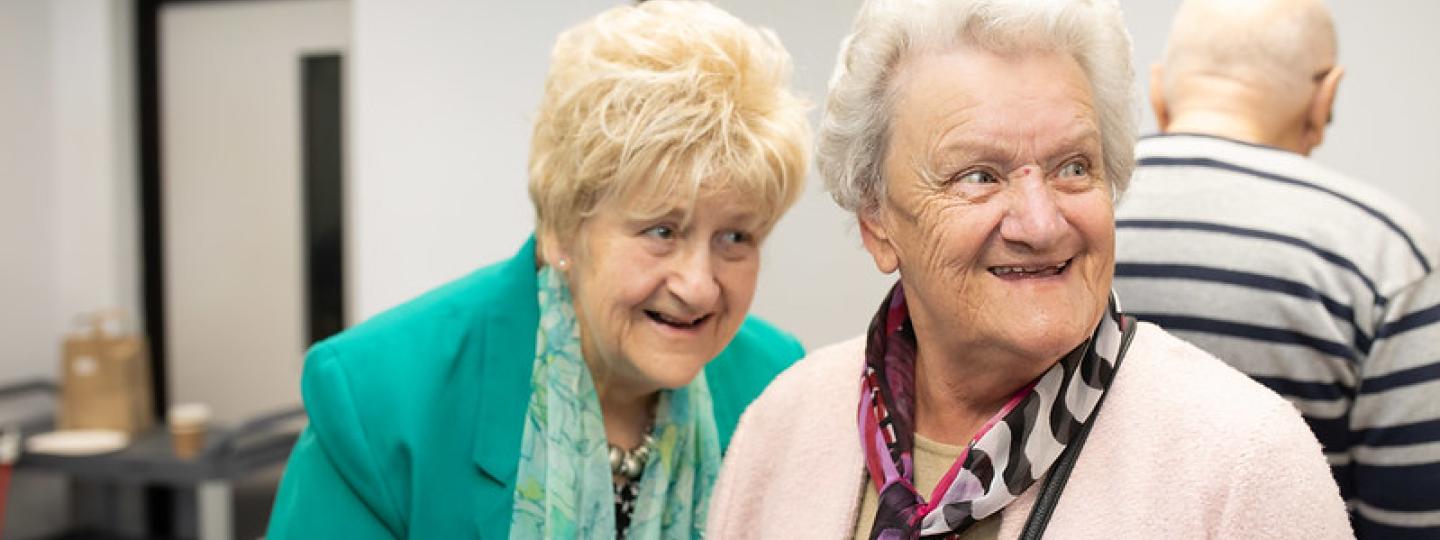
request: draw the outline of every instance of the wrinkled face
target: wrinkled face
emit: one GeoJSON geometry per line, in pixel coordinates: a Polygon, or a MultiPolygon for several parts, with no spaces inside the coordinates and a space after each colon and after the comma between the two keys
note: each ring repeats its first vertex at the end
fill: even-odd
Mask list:
{"type": "Polygon", "coordinates": [[[558,250],[546,256],[552,267],[560,256],[570,261],[564,272],[571,288],[581,333],[583,354],[602,391],[618,389],[637,394],[685,386],[732,340],[746,314],[753,297],[760,260],[759,244],[767,231],[762,226],[763,218],[751,211],[742,199],[718,194],[700,196],[686,221],[687,208],[672,204],[669,213],[654,219],[635,218],[621,202],[604,202],[583,222],[575,238],[546,243],[558,250]]]}
{"type": "Polygon", "coordinates": [[[1113,208],[1109,184],[1103,177],[1101,138],[1089,88],[1080,66],[1069,56],[1047,52],[1005,57],[966,48],[912,57],[899,66],[890,146],[883,165],[887,192],[875,212],[861,212],[862,236],[882,272],[900,271],[922,353],[961,358],[983,355],[1004,360],[1035,361],[1056,359],[1082,342],[1092,332],[1107,303],[1114,262],[1113,208]]]}

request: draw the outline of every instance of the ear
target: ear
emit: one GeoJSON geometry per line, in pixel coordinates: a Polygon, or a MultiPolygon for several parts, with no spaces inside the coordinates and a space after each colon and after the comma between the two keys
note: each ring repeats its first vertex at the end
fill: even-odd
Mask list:
{"type": "Polygon", "coordinates": [[[877,269],[884,274],[894,273],[898,268],[898,257],[890,238],[890,234],[883,222],[881,214],[881,208],[864,208],[857,213],[862,241],[866,250],[870,252],[875,262],[877,269]]]}
{"type": "Polygon", "coordinates": [[[537,254],[538,262],[564,271],[568,269],[568,265],[573,264],[573,258],[569,255],[567,245],[561,242],[558,235],[552,228],[542,227],[537,236],[539,250],[537,254]],[[560,264],[561,260],[566,261],[565,268],[560,264]]]}
{"type": "Polygon", "coordinates": [[[1158,63],[1150,65],[1149,90],[1149,100],[1156,119],[1160,133],[1166,132],[1171,120],[1166,101],[1164,91],[1163,66],[1158,63]]]}
{"type": "Polygon", "coordinates": [[[1330,123],[1333,116],[1333,108],[1338,90],[1338,86],[1345,72],[1344,67],[1337,65],[1329,71],[1321,81],[1306,113],[1306,122],[1303,140],[1305,147],[1304,155],[1309,155],[1311,151],[1323,142],[1325,132],[1330,123]]]}

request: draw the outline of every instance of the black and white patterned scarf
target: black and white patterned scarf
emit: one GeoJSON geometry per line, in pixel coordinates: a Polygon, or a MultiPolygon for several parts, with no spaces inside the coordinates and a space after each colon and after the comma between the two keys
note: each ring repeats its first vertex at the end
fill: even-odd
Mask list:
{"type": "Polygon", "coordinates": [[[1030,384],[1020,389],[972,440],[969,448],[959,456],[927,500],[913,487],[914,405],[914,365],[918,346],[901,285],[897,283],[882,303],[869,328],[858,420],[867,469],[880,497],[870,538],[889,540],[951,537],[1003,509],[1045,474],[1086,423],[1112,381],[1122,348],[1123,329],[1134,322],[1121,316],[1114,295],[1094,334],[1030,384]]]}

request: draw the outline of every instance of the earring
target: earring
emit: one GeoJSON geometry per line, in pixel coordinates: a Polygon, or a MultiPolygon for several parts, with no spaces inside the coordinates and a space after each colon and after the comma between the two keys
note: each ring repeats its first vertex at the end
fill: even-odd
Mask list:
{"type": "Polygon", "coordinates": [[[559,270],[564,271],[568,268],[568,260],[564,258],[560,258],[556,263],[556,266],[559,270]]]}

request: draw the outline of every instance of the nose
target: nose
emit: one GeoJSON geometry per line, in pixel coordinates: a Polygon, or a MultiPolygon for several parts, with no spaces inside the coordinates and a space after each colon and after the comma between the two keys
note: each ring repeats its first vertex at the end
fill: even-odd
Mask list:
{"type": "Polygon", "coordinates": [[[709,312],[718,300],[720,293],[720,288],[713,269],[713,255],[708,247],[697,246],[680,253],[673,262],[673,266],[667,285],[671,293],[684,304],[686,308],[698,313],[709,312]]]}
{"type": "Polygon", "coordinates": [[[1024,167],[1020,177],[1012,179],[1008,206],[1000,228],[1000,236],[1008,242],[1024,245],[1034,251],[1044,251],[1055,247],[1064,237],[1069,225],[1059,206],[1056,193],[1036,167],[1024,167]]]}

